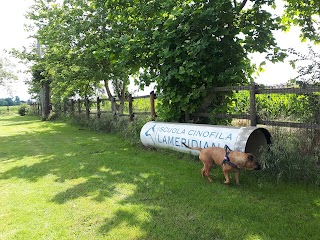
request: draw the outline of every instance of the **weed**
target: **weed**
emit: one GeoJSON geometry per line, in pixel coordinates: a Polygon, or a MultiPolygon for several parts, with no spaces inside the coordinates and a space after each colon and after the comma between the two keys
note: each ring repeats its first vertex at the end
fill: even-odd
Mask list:
{"type": "Polygon", "coordinates": [[[135,118],[135,120],[131,122],[128,118],[115,116],[110,113],[103,113],[99,119],[95,116],[92,116],[88,119],[85,114],[63,115],[59,119],[67,122],[73,125],[76,125],[81,127],[85,127],[99,132],[112,133],[122,137],[128,142],[135,144],[140,144],[140,131],[144,124],[151,119],[148,117],[143,117],[135,118]]]}
{"type": "Polygon", "coordinates": [[[272,145],[266,150],[261,158],[266,173],[275,176],[278,180],[295,181],[303,181],[314,184],[320,185],[320,161],[319,157],[320,151],[320,146],[318,143],[319,139],[317,130],[290,130],[282,128],[273,128],[272,132],[273,140],[272,145]]]}

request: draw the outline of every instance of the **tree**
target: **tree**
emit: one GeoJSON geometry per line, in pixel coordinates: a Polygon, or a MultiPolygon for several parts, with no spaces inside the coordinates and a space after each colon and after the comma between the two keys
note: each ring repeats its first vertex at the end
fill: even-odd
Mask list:
{"type": "Polygon", "coordinates": [[[14,106],[14,100],[13,102],[12,98],[5,98],[6,103],[7,101],[7,106],[14,106]]]}
{"type": "Polygon", "coordinates": [[[119,41],[114,30],[109,27],[108,12],[111,10],[104,7],[104,1],[93,1],[89,3],[83,1],[69,0],[60,5],[55,3],[55,1],[41,1],[34,5],[32,10],[29,14],[29,18],[33,19],[38,29],[37,37],[45,48],[45,53],[46,69],[54,80],[52,83],[52,96],[57,99],[66,98],[70,96],[78,95],[85,97],[92,95],[95,88],[100,88],[100,82],[103,81],[109,99],[113,97],[109,85],[110,80],[117,91],[116,92],[121,101],[123,107],[126,87],[129,83],[129,76],[132,72],[131,67],[125,64],[125,61],[120,61],[120,57],[118,53],[122,48],[118,46],[119,41]]]}
{"type": "Polygon", "coordinates": [[[293,80],[301,85],[313,85],[320,84],[320,54],[314,51],[310,45],[308,48],[309,49],[309,53],[308,54],[304,54],[300,53],[293,49],[290,49],[290,53],[297,57],[295,59],[290,61],[291,65],[295,68],[296,66],[298,70],[298,76],[296,76],[293,80]]]}
{"type": "Polygon", "coordinates": [[[14,105],[20,105],[21,102],[19,96],[15,96],[14,103],[14,105]]]}
{"type": "Polygon", "coordinates": [[[0,101],[0,106],[8,106],[8,103],[5,99],[1,98],[0,101]]]}
{"type": "MultiPolygon", "coordinates": [[[[185,121],[185,115],[206,112],[213,110],[223,110],[227,100],[213,92],[213,87],[242,84],[251,80],[251,75],[254,69],[247,56],[252,52],[266,52],[269,60],[274,61],[282,60],[285,56],[284,52],[277,46],[271,31],[281,29],[280,17],[276,17],[264,10],[265,6],[274,7],[275,1],[254,1],[251,6],[245,7],[248,1],[232,1],[227,0],[209,1],[162,1],[149,1],[128,1],[119,15],[120,10],[112,13],[116,16],[124,16],[118,21],[137,30],[132,42],[142,44],[139,48],[144,50],[145,54],[138,52],[143,60],[144,73],[141,80],[143,84],[147,85],[152,81],[157,83],[158,94],[160,98],[162,115],[165,119],[173,121],[185,121]]],[[[115,5],[120,3],[122,1],[112,1],[115,5]]]]}
{"type": "Polygon", "coordinates": [[[3,57],[0,56],[0,86],[4,86],[12,80],[17,80],[18,77],[14,74],[10,68],[14,67],[13,66],[13,65],[7,58],[3,57]]]}
{"type": "Polygon", "coordinates": [[[286,4],[285,9],[285,13],[283,17],[283,23],[290,27],[293,25],[301,27],[301,36],[302,40],[308,39],[316,43],[320,43],[320,21],[319,17],[320,13],[320,0],[307,0],[309,1],[303,0],[285,0],[286,4]]]}
{"type": "MultiPolygon", "coordinates": [[[[297,84],[301,87],[314,86],[320,86],[320,54],[316,52],[309,46],[309,54],[303,54],[296,51],[294,49],[290,49],[290,51],[296,58],[290,62],[294,68],[297,66],[298,72],[298,76],[291,80],[292,83],[297,84]]],[[[320,124],[320,113],[319,109],[320,101],[320,95],[317,93],[309,93],[303,95],[304,99],[303,114],[300,116],[304,121],[317,124],[320,124]]]]}
{"type": "MultiPolygon", "coordinates": [[[[52,78],[52,97],[59,99],[75,95],[90,96],[103,80],[108,96],[112,96],[109,86],[110,81],[114,84],[118,97],[124,100],[129,78],[134,76],[142,88],[152,82],[156,83],[161,110],[160,114],[163,119],[173,121],[198,121],[197,115],[202,112],[225,111],[230,97],[217,94],[212,91],[214,86],[237,85],[252,81],[251,75],[255,69],[247,55],[254,52],[266,53],[266,58],[272,62],[281,61],[286,57],[285,51],[277,46],[272,31],[286,28],[292,24],[301,24],[305,22],[308,27],[303,30],[306,36],[316,40],[316,27],[311,28],[313,17],[305,17],[317,13],[302,1],[287,0],[286,14],[282,18],[271,13],[271,9],[276,7],[276,0],[261,0],[257,1],[241,0],[217,0],[213,1],[193,0],[179,0],[175,1],[159,0],[94,0],[90,1],[66,0],[61,5],[52,0],[42,0],[35,3],[28,16],[33,20],[37,29],[36,36],[45,47],[45,54],[43,62],[45,70],[52,78]],[[297,5],[302,12],[293,10],[297,5]]],[[[316,1],[312,1],[312,5],[316,6],[316,1]]]]}

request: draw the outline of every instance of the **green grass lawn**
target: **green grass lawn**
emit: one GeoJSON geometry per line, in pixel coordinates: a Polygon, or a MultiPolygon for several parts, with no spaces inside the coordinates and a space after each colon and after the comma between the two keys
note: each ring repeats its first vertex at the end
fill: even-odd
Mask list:
{"type": "Polygon", "coordinates": [[[320,239],[320,191],[318,187],[287,183],[277,183],[264,175],[263,170],[257,173],[245,172],[240,175],[241,186],[234,185],[224,186],[221,170],[217,168],[213,172],[214,183],[210,184],[200,175],[201,163],[181,154],[159,151],[148,151],[128,143],[116,136],[79,129],[64,123],[50,122],[43,122],[34,117],[0,116],[0,239],[122,239],[290,239],[320,239]]]}

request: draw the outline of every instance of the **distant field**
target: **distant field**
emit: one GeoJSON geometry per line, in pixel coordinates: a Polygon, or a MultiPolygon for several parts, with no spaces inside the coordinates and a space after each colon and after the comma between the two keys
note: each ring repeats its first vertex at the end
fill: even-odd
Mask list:
{"type": "Polygon", "coordinates": [[[19,106],[8,106],[10,107],[4,106],[0,106],[0,116],[3,115],[11,115],[18,114],[18,110],[19,106]]]}

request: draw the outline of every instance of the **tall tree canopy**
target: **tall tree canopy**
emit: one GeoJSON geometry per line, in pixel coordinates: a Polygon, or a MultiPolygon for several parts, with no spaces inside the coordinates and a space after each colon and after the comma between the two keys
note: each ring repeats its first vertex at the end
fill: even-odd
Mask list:
{"type": "Polygon", "coordinates": [[[161,105],[161,114],[165,119],[183,121],[186,113],[209,112],[222,106],[222,97],[213,94],[212,88],[216,86],[235,85],[249,82],[254,68],[247,55],[254,52],[267,53],[267,58],[274,62],[283,60],[286,54],[277,45],[272,32],[294,24],[304,26],[303,31],[304,36],[313,40],[318,40],[314,16],[320,11],[318,1],[310,1],[310,6],[303,1],[287,1],[285,17],[273,15],[271,9],[276,7],[276,0],[261,0],[257,1],[241,0],[178,0],[174,1],[162,0],[65,0],[60,4],[53,0],[36,0],[28,16],[32,19],[37,29],[35,36],[45,48],[43,60],[46,71],[52,80],[51,86],[53,95],[57,99],[74,95],[89,96],[102,81],[110,98],[109,82],[113,83],[118,93],[118,97],[123,98],[130,78],[135,78],[142,88],[152,82],[156,83],[157,91],[161,105]],[[293,11],[298,6],[301,11],[293,11]],[[316,6],[318,10],[314,10],[311,6],[316,6]]]}
{"type": "Polygon", "coordinates": [[[5,57],[1,57],[0,55],[0,86],[4,86],[9,82],[12,80],[16,80],[17,78],[16,74],[15,73],[14,74],[12,70],[13,64],[5,57]]]}

